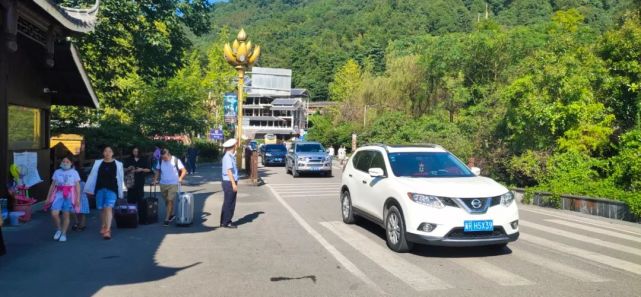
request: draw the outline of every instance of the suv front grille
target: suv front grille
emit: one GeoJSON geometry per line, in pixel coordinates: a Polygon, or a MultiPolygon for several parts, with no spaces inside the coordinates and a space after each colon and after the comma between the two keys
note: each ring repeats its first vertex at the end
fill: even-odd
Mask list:
{"type": "Polygon", "coordinates": [[[475,212],[486,212],[487,208],[484,208],[487,202],[487,199],[492,199],[488,208],[498,205],[501,203],[501,199],[500,195],[495,197],[487,198],[454,198],[442,197],[438,197],[443,203],[446,206],[454,207],[458,208],[460,207],[455,200],[462,201],[467,207],[467,209],[472,209],[474,213],[475,212]],[[479,199],[482,203],[482,208],[481,206],[482,211],[474,211],[475,210],[471,204],[473,199],[479,199]]]}
{"type": "Polygon", "coordinates": [[[504,229],[500,226],[495,226],[493,231],[466,232],[464,232],[464,228],[460,227],[452,229],[445,237],[449,239],[467,239],[471,240],[476,239],[487,239],[500,238],[506,236],[504,229]]]}
{"type": "Polygon", "coordinates": [[[463,204],[464,208],[470,213],[483,213],[487,212],[487,211],[490,206],[491,202],[491,198],[459,198],[458,201],[463,204]]]}

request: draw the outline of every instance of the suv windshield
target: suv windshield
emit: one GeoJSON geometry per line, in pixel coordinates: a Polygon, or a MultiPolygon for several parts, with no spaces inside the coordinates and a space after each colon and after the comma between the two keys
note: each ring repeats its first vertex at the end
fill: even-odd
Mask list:
{"type": "Polygon", "coordinates": [[[318,144],[299,144],[297,145],[296,146],[296,152],[310,153],[313,152],[325,152],[325,150],[322,145],[318,144]]]}
{"type": "Polygon", "coordinates": [[[460,161],[453,155],[447,152],[409,152],[405,153],[389,153],[388,156],[394,175],[401,177],[471,177],[475,175],[460,161]]]}
{"type": "Polygon", "coordinates": [[[286,152],[286,147],[283,145],[267,145],[265,148],[266,153],[267,152],[274,153],[282,153],[286,152]]]}

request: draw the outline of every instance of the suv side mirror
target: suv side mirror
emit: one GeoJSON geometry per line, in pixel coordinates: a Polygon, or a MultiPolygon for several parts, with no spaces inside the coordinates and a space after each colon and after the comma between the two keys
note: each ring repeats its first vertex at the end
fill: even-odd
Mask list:
{"type": "Polygon", "coordinates": [[[368,171],[369,175],[372,177],[383,177],[385,176],[384,172],[382,168],[370,168],[368,171]]]}
{"type": "Polygon", "coordinates": [[[289,153],[293,153],[293,149],[289,149],[288,151],[289,153]]]}
{"type": "Polygon", "coordinates": [[[477,167],[472,167],[470,168],[473,174],[477,176],[480,176],[481,174],[481,169],[477,167]]]}

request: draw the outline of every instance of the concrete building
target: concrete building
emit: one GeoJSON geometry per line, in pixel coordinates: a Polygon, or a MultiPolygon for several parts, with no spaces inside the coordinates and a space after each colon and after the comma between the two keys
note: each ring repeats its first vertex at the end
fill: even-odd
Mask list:
{"type": "Polygon", "coordinates": [[[243,130],[245,135],[254,139],[261,139],[267,134],[273,134],[280,139],[287,139],[300,134],[301,130],[307,129],[307,107],[309,95],[306,89],[291,88],[291,80],[292,70],[286,69],[253,67],[252,71],[250,85],[247,90],[247,96],[243,108],[243,130]]]}
{"type": "Polygon", "coordinates": [[[43,181],[30,190],[31,196],[43,200],[48,187],[51,173],[50,148],[50,109],[52,105],[70,105],[97,108],[98,101],[83,67],[79,54],[68,37],[89,32],[94,28],[99,5],[99,0],[89,9],[74,9],[61,7],[50,0],[0,0],[0,15],[2,34],[0,46],[0,197],[6,197],[6,185],[9,180],[8,171],[9,165],[13,163],[13,152],[35,152],[37,156],[37,170],[43,181]]]}

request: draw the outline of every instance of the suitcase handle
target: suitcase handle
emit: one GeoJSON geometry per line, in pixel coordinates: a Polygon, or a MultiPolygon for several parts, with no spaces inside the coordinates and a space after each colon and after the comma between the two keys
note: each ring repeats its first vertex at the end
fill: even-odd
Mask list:
{"type": "Polygon", "coordinates": [[[150,185],[150,196],[153,196],[151,197],[156,198],[156,187],[157,185],[152,181],[150,185]]]}

